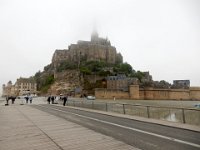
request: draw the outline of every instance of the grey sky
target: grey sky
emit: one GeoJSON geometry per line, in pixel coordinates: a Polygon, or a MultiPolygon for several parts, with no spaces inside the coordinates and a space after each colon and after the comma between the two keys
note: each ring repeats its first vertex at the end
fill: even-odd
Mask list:
{"type": "Polygon", "coordinates": [[[124,60],[132,65],[135,70],[149,71],[154,80],[165,80],[171,83],[175,79],[190,79],[193,86],[200,86],[200,65],[199,61],[200,51],[200,0],[106,0],[0,0],[0,62],[1,73],[0,78],[0,84],[7,83],[10,79],[14,83],[18,77],[28,77],[35,74],[39,70],[43,70],[43,67],[51,62],[51,59],[55,49],[66,49],[71,43],[75,43],[79,40],[89,40],[95,23],[97,28],[98,32],[101,37],[107,37],[111,42],[124,57],[124,60]]]}

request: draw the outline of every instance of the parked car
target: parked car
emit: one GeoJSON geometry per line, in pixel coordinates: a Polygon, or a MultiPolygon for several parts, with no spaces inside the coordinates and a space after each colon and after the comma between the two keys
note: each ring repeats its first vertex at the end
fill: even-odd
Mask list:
{"type": "Polygon", "coordinates": [[[87,96],[87,100],[95,100],[95,96],[87,96]]]}

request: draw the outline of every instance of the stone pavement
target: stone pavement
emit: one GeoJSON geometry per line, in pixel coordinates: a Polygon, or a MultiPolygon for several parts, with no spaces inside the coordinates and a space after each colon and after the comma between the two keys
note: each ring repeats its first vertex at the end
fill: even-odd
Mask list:
{"type": "MultiPolygon", "coordinates": [[[[127,150],[129,149],[134,150],[138,150],[138,149],[126,144],[111,137],[101,134],[89,129],[63,119],[44,112],[28,106],[31,104],[25,105],[20,105],[20,101],[16,101],[16,103],[12,105],[6,106],[1,101],[0,106],[0,150],[66,150],[127,150]]],[[[32,102],[36,104],[36,101],[32,102]]]]}

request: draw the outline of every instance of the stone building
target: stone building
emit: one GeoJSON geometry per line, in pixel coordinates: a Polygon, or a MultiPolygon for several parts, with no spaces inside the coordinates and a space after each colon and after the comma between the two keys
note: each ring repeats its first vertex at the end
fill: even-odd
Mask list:
{"type": "Polygon", "coordinates": [[[28,94],[28,93],[31,94],[36,94],[37,92],[37,84],[34,79],[30,78],[24,78],[20,77],[19,80],[18,78],[15,84],[15,87],[18,91],[20,96],[21,95],[28,94]]]}
{"type": "Polygon", "coordinates": [[[127,76],[123,74],[119,74],[116,76],[110,76],[106,77],[107,85],[107,89],[126,91],[128,91],[129,85],[134,84],[138,84],[138,79],[136,78],[131,78],[125,77],[127,76]]]}
{"type": "Polygon", "coordinates": [[[26,94],[30,93],[28,94],[36,94],[37,92],[37,85],[35,81],[31,78],[23,78],[19,77],[21,78],[17,79],[16,83],[13,85],[11,81],[8,82],[7,85],[3,84],[2,89],[3,89],[2,94],[2,96],[17,96],[26,94]]]}
{"type": "Polygon", "coordinates": [[[10,81],[6,84],[8,85],[3,84],[2,89],[2,95],[3,97],[8,96],[14,96],[18,95],[17,89],[16,89],[15,85],[12,84],[12,81],[10,81]]]}
{"type": "Polygon", "coordinates": [[[173,80],[173,84],[171,88],[184,89],[188,89],[190,86],[190,80],[173,80]]]}
{"type": "Polygon", "coordinates": [[[82,61],[104,61],[107,63],[114,64],[117,62],[123,62],[123,58],[121,54],[117,52],[115,47],[111,45],[110,41],[107,39],[101,38],[99,37],[97,32],[93,32],[91,36],[91,41],[78,41],[77,44],[72,44],[67,48],[69,49],[57,50],[55,51],[52,58],[52,64],[54,68],[58,67],[61,62],[63,61],[67,61],[77,63],[77,65],[82,61]]]}

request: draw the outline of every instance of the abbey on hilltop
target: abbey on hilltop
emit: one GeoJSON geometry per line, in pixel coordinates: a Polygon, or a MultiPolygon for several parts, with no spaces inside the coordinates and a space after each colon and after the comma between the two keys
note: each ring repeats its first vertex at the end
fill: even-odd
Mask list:
{"type": "Polygon", "coordinates": [[[111,45],[110,41],[106,38],[107,39],[101,38],[99,37],[97,32],[95,31],[94,30],[91,36],[91,41],[78,41],[77,44],[72,44],[67,48],[69,49],[57,50],[55,51],[53,55],[52,62],[53,67],[56,68],[57,68],[62,61],[66,61],[77,63],[77,64],[83,61],[103,61],[109,64],[114,64],[123,62],[123,58],[121,54],[117,52],[115,47],[111,45]]]}
{"type": "Polygon", "coordinates": [[[68,94],[72,96],[91,95],[95,95],[96,98],[105,99],[113,99],[113,97],[119,99],[148,99],[190,100],[188,99],[196,100],[200,100],[200,87],[190,87],[190,80],[175,80],[173,85],[163,80],[159,81],[154,81],[149,71],[135,71],[129,63],[123,62],[123,58],[121,54],[117,52],[116,48],[111,45],[110,41],[106,38],[100,38],[95,30],[91,36],[91,41],[78,41],[77,44],[71,44],[68,49],[56,50],[53,55],[51,63],[44,67],[44,71],[39,71],[33,76],[29,78],[19,78],[14,86],[10,81],[7,85],[3,84],[3,96],[15,95],[16,96],[26,94],[28,93],[33,94],[39,93],[41,95],[53,95],[68,94]]]}

